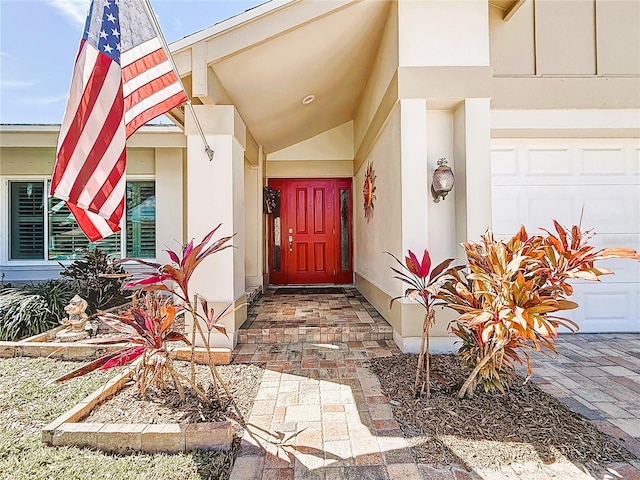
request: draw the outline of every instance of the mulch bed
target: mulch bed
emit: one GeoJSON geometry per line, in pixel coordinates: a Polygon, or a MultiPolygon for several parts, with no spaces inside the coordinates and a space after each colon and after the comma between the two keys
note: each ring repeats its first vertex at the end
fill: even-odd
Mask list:
{"type": "MultiPolygon", "coordinates": [[[[99,405],[82,421],[84,422],[133,423],[193,423],[231,420],[235,438],[241,438],[242,426],[238,423],[234,408],[222,391],[222,405],[218,402],[215,392],[211,386],[211,374],[208,366],[196,364],[196,383],[200,389],[206,391],[208,398],[212,400],[213,405],[205,403],[191,388],[185,385],[184,390],[186,398],[184,402],[180,399],[179,394],[170,381],[164,393],[153,387],[147,389],[147,398],[141,397],[133,381],[115,395],[99,405]]],[[[258,390],[265,366],[257,364],[231,364],[216,366],[217,370],[226,383],[239,410],[244,417],[248,417],[258,390]]],[[[190,376],[190,368],[188,362],[174,362],[176,369],[183,375],[190,376]]]]}
{"type": "MultiPolygon", "coordinates": [[[[83,421],[88,422],[123,423],[194,423],[227,420],[231,422],[233,434],[233,441],[229,451],[200,452],[192,452],[193,457],[200,466],[199,471],[202,478],[229,479],[238,452],[240,448],[243,429],[233,406],[223,392],[221,405],[218,401],[215,392],[211,387],[211,375],[208,365],[196,365],[196,383],[200,389],[206,391],[208,397],[214,402],[213,406],[204,402],[190,387],[184,386],[186,401],[181,401],[178,392],[171,383],[163,394],[154,387],[147,388],[147,398],[143,399],[139,394],[138,389],[133,382],[115,395],[96,407],[83,421]]],[[[249,417],[264,371],[264,364],[229,364],[216,367],[226,384],[241,415],[245,420],[249,417]]],[[[190,365],[186,362],[174,362],[176,369],[184,375],[190,376],[190,365]]]]}
{"type": "Polygon", "coordinates": [[[608,462],[629,460],[635,457],[613,441],[582,416],[577,414],[535,385],[518,376],[506,393],[485,393],[482,387],[478,387],[473,398],[460,400],[457,396],[458,390],[468,375],[454,355],[432,355],[432,368],[446,383],[431,377],[431,399],[415,398],[412,391],[417,361],[417,355],[397,355],[370,360],[370,368],[377,376],[391,403],[394,415],[412,448],[412,453],[418,463],[442,466],[460,466],[469,470],[476,468],[489,468],[518,462],[551,463],[563,456],[574,462],[603,464],[608,462]]]}

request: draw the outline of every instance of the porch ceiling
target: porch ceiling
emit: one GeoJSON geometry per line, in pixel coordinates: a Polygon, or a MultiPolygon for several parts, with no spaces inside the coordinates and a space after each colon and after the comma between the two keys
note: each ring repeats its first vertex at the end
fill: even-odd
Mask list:
{"type": "Polygon", "coordinates": [[[489,5],[493,6],[503,11],[503,20],[508,21],[525,2],[527,0],[489,0],[489,5]]]}
{"type": "MultiPolygon", "coordinates": [[[[257,142],[269,153],[285,148],[349,121],[353,118],[375,54],[390,4],[382,1],[352,1],[248,46],[241,44],[236,51],[216,59],[208,58],[208,67],[215,73],[226,93],[218,102],[234,104],[257,142]],[[309,95],[315,95],[315,100],[306,106],[301,101],[309,95]]],[[[237,29],[261,28],[255,21],[242,24],[231,32],[233,37],[225,38],[227,32],[223,31],[208,38],[198,40],[207,42],[207,52],[215,51],[218,41],[223,49],[228,48],[230,38],[239,38],[237,29]]],[[[287,15],[287,6],[271,14],[287,15]]],[[[181,75],[190,74],[181,70],[181,75]]]]}

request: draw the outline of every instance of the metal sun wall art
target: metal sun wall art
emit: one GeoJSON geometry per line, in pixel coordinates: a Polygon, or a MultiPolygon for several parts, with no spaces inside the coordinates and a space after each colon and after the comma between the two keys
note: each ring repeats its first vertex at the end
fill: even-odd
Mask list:
{"type": "Polygon", "coordinates": [[[374,204],[374,200],[376,200],[375,190],[376,190],[375,182],[376,178],[372,163],[369,163],[366,170],[365,174],[363,190],[364,210],[364,215],[368,223],[373,216],[374,204]]]}

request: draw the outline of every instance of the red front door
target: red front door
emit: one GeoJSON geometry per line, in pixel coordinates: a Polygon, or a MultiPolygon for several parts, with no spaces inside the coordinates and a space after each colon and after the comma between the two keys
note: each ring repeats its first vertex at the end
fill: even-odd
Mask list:
{"type": "Polygon", "coordinates": [[[277,284],[351,283],[352,279],[351,256],[351,179],[274,179],[269,182],[269,186],[280,192],[280,207],[270,217],[270,283],[277,284]]]}

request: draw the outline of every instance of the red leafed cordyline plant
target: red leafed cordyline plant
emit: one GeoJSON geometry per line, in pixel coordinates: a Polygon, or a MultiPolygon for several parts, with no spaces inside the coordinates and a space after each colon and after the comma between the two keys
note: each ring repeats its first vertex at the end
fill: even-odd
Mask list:
{"type": "Polygon", "coordinates": [[[445,280],[445,270],[453,262],[453,258],[447,259],[431,270],[431,259],[429,253],[425,248],[421,262],[410,249],[404,263],[391,253],[385,252],[393,257],[400,266],[401,269],[390,267],[396,275],[394,277],[411,286],[406,289],[404,295],[392,299],[389,308],[391,308],[393,302],[405,297],[411,300],[416,301],[424,307],[425,311],[418,362],[414,387],[414,394],[417,398],[425,393],[427,400],[430,396],[430,355],[429,336],[430,328],[435,322],[435,313],[433,308],[439,300],[436,295],[438,289],[436,285],[445,280]]]}
{"type": "Polygon", "coordinates": [[[209,245],[216,231],[220,228],[220,224],[206,235],[200,243],[194,246],[193,240],[182,246],[180,253],[168,249],[166,251],[174,264],[160,264],[133,258],[120,260],[120,262],[131,261],[152,267],[154,271],[137,274],[143,278],[126,283],[124,288],[142,287],[146,291],[167,291],[178,297],[186,304],[190,304],[189,282],[196,268],[209,256],[224,249],[233,247],[228,243],[234,236],[222,237],[209,245]]]}
{"type": "Polygon", "coordinates": [[[133,306],[130,310],[120,313],[108,313],[99,318],[123,336],[95,340],[91,343],[108,344],[127,343],[122,349],[103,356],[56,379],[58,382],[81,376],[97,369],[107,369],[128,364],[142,357],[136,368],[137,385],[143,397],[149,385],[154,385],[163,391],[166,386],[166,381],[171,377],[182,394],[173,364],[168,355],[167,342],[177,342],[182,341],[189,345],[190,343],[183,334],[172,329],[176,315],[180,313],[175,305],[170,305],[170,298],[163,299],[159,295],[147,294],[142,298],[134,297],[133,306]]]}
{"type": "Polygon", "coordinates": [[[491,231],[487,231],[480,243],[467,242],[463,243],[468,259],[468,270],[452,270],[436,296],[461,315],[452,324],[451,330],[463,341],[458,353],[463,365],[473,369],[457,395],[462,398],[473,392],[478,383],[482,383],[486,390],[498,389],[503,392],[515,372],[515,364],[526,362],[528,376],[531,370],[527,349],[555,351],[555,342],[560,326],[575,332],[579,326],[569,319],[557,316],[557,312],[577,308],[577,304],[566,299],[573,293],[573,288],[568,282],[573,279],[598,280],[600,276],[614,273],[609,270],[595,266],[596,261],[613,258],[626,258],[640,260],[640,255],[634,250],[626,248],[605,248],[596,251],[588,242],[594,236],[592,231],[582,232],[578,225],[567,229],[554,220],[555,233],[546,230],[544,235],[529,235],[522,226],[518,233],[506,242],[495,239],[491,231]]]}
{"type": "Polygon", "coordinates": [[[226,335],[225,327],[217,321],[232,310],[228,307],[218,314],[210,308],[207,301],[197,295],[190,302],[189,281],[197,267],[209,256],[232,246],[228,243],[232,236],[223,237],[210,244],[215,233],[222,225],[218,225],[196,245],[191,241],[182,247],[180,253],[167,249],[173,264],[163,265],[139,259],[124,259],[119,262],[133,261],[153,268],[152,272],[136,274],[141,278],[128,282],[123,288],[142,287],[141,292],[144,296],[144,302],[123,313],[103,315],[101,319],[118,331],[130,336],[116,339],[96,340],[92,343],[113,343],[125,341],[135,344],[113,354],[109,354],[57,379],[61,381],[85,374],[98,368],[104,369],[128,364],[142,356],[143,360],[137,366],[139,388],[143,393],[151,382],[161,386],[167,376],[172,377],[180,394],[184,398],[179,379],[187,381],[198,395],[208,402],[208,397],[195,385],[195,368],[194,364],[195,332],[199,333],[209,354],[209,366],[212,376],[212,384],[221,402],[218,384],[224,388],[230,401],[232,397],[217,371],[210,355],[210,336],[213,329],[226,335]],[[175,371],[167,353],[167,342],[182,341],[191,347],[191,379],[175,371]],[[195,320],[191,341],[172,329],[179,307],[169,304],[170,294],[183,304],[182,310],[188,310],[195,320]],[[208,332],[206,335],[199,319],[206,325],[208,332]],[[167,300],[159,301],[163,294],[167,300]],[[199,303],[203,313],[198,311],[199,303]]]}
{"type": "Polygon", "coordinates": [[[128,259],[135,262],[153,267],[153,271],[138,274],[138,279],[128,282],[123,288],[131,288],[142,287],[142,291],[160,291],[169,292],[180,300],[192,316],[194,326],[192,330],[191,347],[191,380],[195,383],[195,364],[194,359],[196,330],[200,336],[209,354],[209,360],[208,364],[212,375],[213,385],[219,400],[220,396],[218,385],[222,386],[231,401],[231,396],[225,384],[220,376],[210,355],[210,335],[214,329],[226,336],[226,328],[217,321],[234,310],[230,310],[228,305],[220,314],[216,315],[213,309],[209,307],[207,300],[194,293],[192,301],[189,289],[189,282],[196,268],[209,256],[232,246],[228,242],[232,239],[233,235],[220,238],[211,242],[221,223],[204,237],[201,242],[195,245],[193,240],[182,246],[181,251],[166,250],[173,263],[163,265],[138,259],[128,259]],[[200,320],[206,325],[208,331],[206,335],[200,320]],[[202,308],[202,313],[198,309],[199,303],[202,308]]]}

